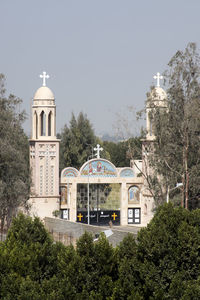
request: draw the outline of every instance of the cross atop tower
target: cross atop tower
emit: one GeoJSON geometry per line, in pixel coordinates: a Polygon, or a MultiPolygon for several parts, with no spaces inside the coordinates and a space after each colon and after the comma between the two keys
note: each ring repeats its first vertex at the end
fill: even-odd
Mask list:
{"type": "Polygon", "coordinates": [[[103,148],[99,146],[101,145],[97,144],[97,147],[93,148],[95,149],[93,150],[97,152],[96,155],[99,160],[100,157],[100,151],[103,151],[103,148]]]}
{"type": "Polygon", "coordinates": [[[164,79],[163,78],[162,74],[161,76],[159,72],[157,72],[157,74],[152,78],[157,79],[157,87],[160,87],[160,79],[164,79]]]}
{"type": "Polygon", "coordinates": [[[49,77],[49,74],[48,76],[44,70],[42,75],[40,75],[40,78],[43,78],[43,86],[46,86],[46,79],[50,78],[49,77]]]}

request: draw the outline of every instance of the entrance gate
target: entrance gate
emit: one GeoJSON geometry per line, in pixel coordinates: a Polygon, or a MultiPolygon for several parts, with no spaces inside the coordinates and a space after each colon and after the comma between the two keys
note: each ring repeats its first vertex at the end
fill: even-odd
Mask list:
{"type": "Polygon", "coordinates": [[[88,224],[88,185],[89,187],[89,224],[96,225],[109,225],[110,221],[115,225],[120,225],[120,184],[108,184],[77,184],[77,222],[86,223],[88,224]]]}

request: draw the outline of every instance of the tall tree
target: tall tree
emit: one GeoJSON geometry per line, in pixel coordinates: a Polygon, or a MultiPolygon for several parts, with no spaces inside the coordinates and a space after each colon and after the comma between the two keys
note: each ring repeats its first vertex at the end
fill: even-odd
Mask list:
{"type": "Polygon", "coordinates": [[[70,122],[70,126],[65,125],[62,131],[60,136],[61,140],[60,149],[60,169],[62,170],[64,167],[71,166],[79,169],[82,165],[89,158],[91,158],[92,152],[96,142],[96,138],[91,124],[89,120],[86,115],[81,112],[76,119],[73,113],[70,122]]]}
{"type": "Polygon", "coordinates": [[[20,111],[20,103],[23,101],[13,95],[6,97],[5,82],[5,76],[0,73],[0,211],[1,230],[2,232],[5,222],[7,222],[8,227],[12,218],[16,213],[18,206],[25,206],[29,195],[29,187],[30,183],[29,168],[28,140],[23,130],[22,125],[25,118],[25,113],[20,111]]]}
{"type": "Polygon", "coordinates": [[[200,205],[200,188],[199,184],[200,178],[200,94],[200,57],[198,52],[194,43],[190,43],[184,51],[179,51],[173,56],[168,65],[169,69],[165,72],[166,84],[168,88],[167,92],[168,98],[168,111],[162,111],[157,109],[154,115],[154,121],[156,140],[151,158],[150,157],[151,164],[161,179],[162,184],[166,187],[165,190],[169,190],[179,182],[183,182],[182,197],[181,204],[187,208],[192,208],[200,205]]]}

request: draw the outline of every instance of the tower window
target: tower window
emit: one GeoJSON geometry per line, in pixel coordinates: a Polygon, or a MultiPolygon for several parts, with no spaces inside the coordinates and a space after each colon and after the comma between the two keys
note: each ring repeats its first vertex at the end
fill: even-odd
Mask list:
{"type": "Polygon", "coordinates": [[[51,136],[51,122],[52,116],[52,112],[50,112],[48,116],[48,136],[51,136]]]}
{"type": "Polygon", "coordinates": [[[46,125],[45,127],[46,123],[46,116],[44,112],[45,111],[42,111],[40,116],[41,120],[41,136],[45,136],[46,134],[46,125]]]}
{"type": "MultiPolygon", "coordinates": [[[[38,137],[38,119],[37,114],[35,111],[34,116],[35,130],[35,136],[37,140],[38,137]]],[[[34,128],[33,129],[34,131],[34,128]]]]}

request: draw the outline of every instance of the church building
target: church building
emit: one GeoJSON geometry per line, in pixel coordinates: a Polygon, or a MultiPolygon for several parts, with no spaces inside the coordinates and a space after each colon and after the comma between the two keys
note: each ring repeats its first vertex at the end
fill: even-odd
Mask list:
{"type": "Polygon", "coordinates": [[[100,154],[103,149],[98,145],[93,149],[96,153],[95,158],[86,161],[80,169],[76,169],[72,166],[66,166],[59,175],[59,144],[60,140],[56,138],[56,106],[54,96],[52,92],[46,85],[46,80],[49,76],[44,72],[40,76],[43,80],[43,86],[38,89],[34,95],[32,107],[32,135],[29,142],[30,146],[30,163],[32,175],[32,187],[29,201],[31,208],[31,215],[39,216],[42,220],[45,217],[52,217],[59,215],[60,218],[74,222],[84,223],[94,225],[108,225],[112,223],[114,225],[122,225],[146,226],[153,216],[154,203],[153,198],[150,192],[144,175],[150,171],[148,165],[148,154],[146,150],[150,144],[155,141],[152,123],[152,111],[157,107],[163,109],[167,109],[167,96],[164,90],[159,86],[159,80],[163,78],[159,73],[153,78],[157,79],[157,85],[151,92],[147,100],[146,109],[146,137],[143,141],[143,145],[141,151],[141,160],[135,160],[131,161],[130,167],[118,168],[109,161],[101,158],[100,154]]]}

